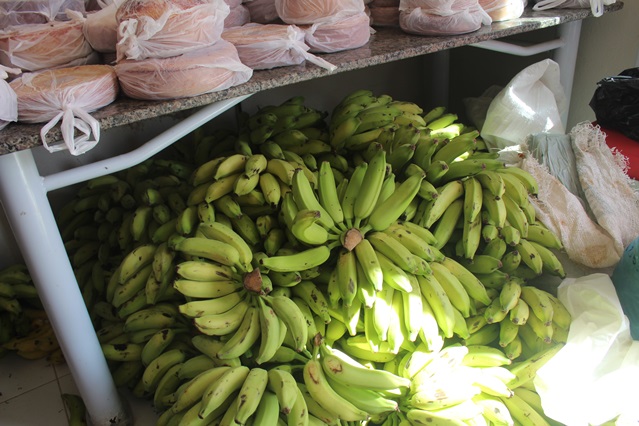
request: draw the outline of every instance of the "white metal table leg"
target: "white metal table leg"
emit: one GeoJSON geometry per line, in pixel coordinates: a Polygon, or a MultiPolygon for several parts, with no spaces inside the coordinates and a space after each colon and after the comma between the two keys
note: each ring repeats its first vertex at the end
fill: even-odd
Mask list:
{"type": "Polygon", "coordinates": [[[79,392],[84,401],[92,426],[111,426],[131,424],[128,414],[118,394],[95,332],[67,255],[42,181],[30,150],[0,156],[0,197],[8,220],[57,337],[79,392]]]}

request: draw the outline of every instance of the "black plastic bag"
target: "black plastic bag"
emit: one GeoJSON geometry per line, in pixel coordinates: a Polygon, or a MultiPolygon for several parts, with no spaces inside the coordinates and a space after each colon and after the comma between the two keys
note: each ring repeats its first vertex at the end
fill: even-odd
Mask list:
{"type": "Polygon", "coordinates": [[[639,142],[639,68],[631,68],[625,70],[616,76],[604,78],[597,83],[597,87],[589,104],[595,114],[597,122],[601,127],[618,131],[629,138],[639,142]]]}

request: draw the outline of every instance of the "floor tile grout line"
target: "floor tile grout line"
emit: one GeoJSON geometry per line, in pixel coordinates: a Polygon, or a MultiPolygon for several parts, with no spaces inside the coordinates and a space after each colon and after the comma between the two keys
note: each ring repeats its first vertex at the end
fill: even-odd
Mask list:
{"type": "Polygon", "coordinates": [[[25,395],[40,388],[44,386],[50,385],[53,382],[58,382],[56,383],[59,389],[60,385],[59,387],[59,382],[58,380],[54,378],[55,379],[40,384],[21,393],[0,401],[0,404],[6,403],[10,401],[25,395]]]}

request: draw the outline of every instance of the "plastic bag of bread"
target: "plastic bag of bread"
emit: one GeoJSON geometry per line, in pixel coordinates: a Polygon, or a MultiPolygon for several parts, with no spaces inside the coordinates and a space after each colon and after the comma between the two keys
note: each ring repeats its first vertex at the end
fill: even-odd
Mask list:
{"type": "Polygon", "coordinates": [[[126,0],[118,9],[116,13],[116,19],[118,23],[118,41],[116,49],[118,61],[126,59],[164,58],[179,55],[193,50],[212,45],[219,40],[224,27],[224,21],[230,11],[229,6],[222,0],[126,0]]]}
{"type": "Polygon", "coordinates": [[[362,0],[275,0],[275,5],[278,15],[283,22],[290,24],[311,24],[329,21],[365,12],[364,3],[362,0]]]}
{"type": "Polygon", "coordinates": [[[399,18],[400,12],[398,6],[369,6],[369,11],[371,22],[372,27],[399,27],[399,18]]]}
{"type": "Polygon", "coordinates": [[[85,37],[95,51],[102,53],[112,53],[116,52],[116,47],[118,39],[118,24],[116,18],[116,12],[119,6],[124,0],[116,0],[101,9],[87,14],[86,19],[83,26],[83,30],[85,37]]]}
{"type": "Polygon", "coordinates": [[[328,62],[309,53],[309,48],[305,42],[305,32],[295,25],[265,24],[252,23],[240,27],[230,28],[223,32],[222,38],[234,44],[243,63],[253,69],[269,69],[282,66],[297,65],[307,60],[319,66],[333,71],[336,67],[328,62]]]}
{"type": "Polygon", "coordinates": [[[419,35],[452,35],[468,33],[478,30],[483,25],[489,25],[492,21],[490,17],[479,4],[477,0],[400,0],[400,27],[407,33],[419,35]]]}
{"type": "Polygon", "coordinates": [[[78,59],[87,57],[93,50],[83,34],[83,18],[74,18],[72,20],[63,22],[59,21],[43,24],[21,25],[10,27],[0,32],[0,64],[10,67],[16,67],[26,71],[35,71],[64,65],[78,59]]]}
{"type": "Polygon", "coordinates": [[[281,22],[275,6],[275,0],[245,0],[242,4],[249,9],[251,22],[265,24],[281,22]]]}
{"type": "Polygon", "coordinates": [[[230,12],[224,21],[224,28],[228,28],[240,26],[244,25],[250,22],[250,12],[248,8],[241,4],[230,8],[230,12]]]}
{"type": "Polygon", "coordinates": [[[306,34],[305,40],[312,53],[331,53],[360,47],[366,44],[370,39],[372,29],[370,25],[370,18],[364,11],[360,13],[344,17],[340,17],[306,26],[300,26],[305,30],[306,34]]]}
{"type": "Polygon", "coordinates": [[[252,69],[243,64],[240,60],[235,45],[222,39],[213,45],[189,52],[182,55],[166,58],[151,58],[143,60],[128,60],[120,61],[114,66],[123,92],[131,98],[146,100],[162,100],[189,97],[226,89],[248,81],[252,75],[252,69]]]}
{"type": "Polygon", "coordinates": [[[47,123],[41,130],[40,134],[43,144],[48,151],[53,152],[67,148],[72,155],[83,154],[95,146],[100,139],[100,126],[98,121],[88,114],[111,103],[116,99],[119,89],[117,78],[113,67],[108,65],[85,65],[76,67],[70,67],[24,74],[10,83],[17,96],[18,104],[18,121],[29,123],[47,123]],[[48,143],[47,134],[60,120],[63,143],[48,143]]]}
{"type": "Polygon", "coordinates": [[[491,18],[493,22],[497,22],[502,21],[519,18],[522,14],[527,4],[527,0],[479,0],[480,5],[488,14],[491,18]]]}
{"type": "Polygon", "coordinates": [[[7,126],[10,122],[14,122],[18,120],[18,110],[17,97],[13,89],[6,80],[9,76],[9,74],[20,74],[21,70],[16,68],[10,68],[0,65],[0,130],[7,126]]]}
{"type": "Polygon", "coordinates": [[[224,0],[225,2],[229,7],[231,9],[235,7],[239,6],[242,4],[242,0],[224,0]]]}
{"type": "Polygon", "coordinates": [[[75,11],[84,14],[86,13],[84,0],[2,0],[0,3],[0,28],[5,28],[9,26],[28,24],[40,24],[54,21],[65,21],[70,19],[67,15],[67,10],[75,11]]]}

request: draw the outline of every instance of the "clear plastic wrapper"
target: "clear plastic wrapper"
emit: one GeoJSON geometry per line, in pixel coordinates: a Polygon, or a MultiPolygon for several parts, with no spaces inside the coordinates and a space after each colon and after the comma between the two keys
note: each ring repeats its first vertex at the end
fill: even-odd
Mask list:
{"type": "Polygon", "coordinates": [[[226,89],[245,82],[251,78],[253,70],[242,63],[239,58],[237,50],[233,44],[222,39],[213,45],[170,58],[153,58],[142,60],[126,60],[118,62],[115,67],[118,78],[123,92],[131,98],[146,100],[162,100],[189,97],[226,89]]]}
{"type": "Polygon", "coordinates": [[[35,71],[59,66],[87,56],[94,51],[86,39],[83,32],[83,18],[74,17],[72,20],[63,22],[53,22],[44,24],[21,25],[8,28],[0,33],[0,64],[10,67],[16,67],[26,71],[35,71]]]}
{"type": "Polygon", "coordinates": [[[488,14],[491,18],[493,22],[497,22],[502,21],[519,18],[522,14],[527,4],[527,0],[479,0],[480,5],[488,14]]]}
{"type": "Polygon", "coordinates": [[[305,41],[305,31],[294,25],[264,24],[251,23],[243,26],[228,29],[221,35],[224,39],[234,44],[243,63],[253,69],[269,69],[282,66],[297,65],[307,60],[319,66],[333,71],[336,67],[328,62],[309,53],[309,48],[305,41]]]}
{"type": "Polygon", "coordinates": [[[4,67],[0,65],[0,130],[7,126],[10,122],[14,122],[18,120],[18,110],[17,97],[13,89],[6,80],[7,80],[10,74],[20,74],[20,69],[4,67]]]}
{"type": "Polygon", "coordinates": [[[249,9],[251,22],[265,24],[281,22],[275,6],[275,0],[245,0],[242,4],[249,9]]]}
{"type": "Polygon", "coordinates": [[[0,29],[10,26],[28,24],[41,24],[55,21],[64,21],[69,20],[66,11],[68,10],[75,11],[81,14],[86,13],[84,0],[0,0],[0,29]]]}
{"type": "Polygon", "coordinates": [[[250,12],[248,8],[240,4],[239,6],[231,7],[229,14],[224,21],[224,28],[229,28],[241,26],[247,24],[251,21],[250,16],[250,12]]]}
{"type": "Polygon", "coordinates": [[[364,11],[357,14],[345,17],[337,17],[331,20],[321,22],[308,26],[300,26],[305,30],[306,34],[305,40],[312,53],[330,53],[357,48],[366,44],[370,39],[371,32],[374,31],[370,25],[370,18],[364,11]]]}
{"type": "Polygon", "coordinates": [[[333,22],[342,18],[359,14],[364,12],[364,2],[361,0],[275,0],[275,4],[278,15],[285,23],[302,25],[307,24],[312,24],[329,21],[333,22]]]}
{"type": "Polygon", "coordinates": [[[100,134],[99,122],[88,114],[111,103],[116,99],[119,89],[117,78],[113,67],[106,65],[86,65],[24,74],[10,83],[17,96],[18,102],[18,120],[27,123],[46,123],[40,133],[43,144],[48,151],[53,152],[66,149],[73,155],[80,155],[91,149],[99,142],[100,134]],[[61,131],[64,143],[50,143],[47,137],[48,132],[61,121],[61,131]]]}
{"type": "Polygon", "coordinates": [[[194,50],[211,45],[218,41],[224,28],[224,21],[230,12],[229,6],[222,0],[187,0],[179,1],[157,0],[128,0],[117,9],[116,16],[118,27],[118,41],[116,49],[118,61],[128,59],[165,58],[182,54],[194,50]]]}
{"type": "Polygon", "coordinates": [[[479,4],[477,0],[400,0],[400,27],[407,33],[419,35],[450,35],[463,34],[476,31],[483,25],[489,25],[492,21],[490,17],[479,4]]]}
{"type": "Polygon", "coordinates": [[[603,15],[606,5],[614,4],[617,0],[537,0],[533,6],[533,10],[545,10],[555,8],[590,8],[593,16],[598,17],[603,15]]]}

